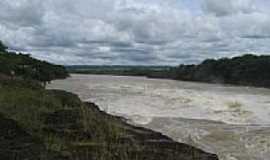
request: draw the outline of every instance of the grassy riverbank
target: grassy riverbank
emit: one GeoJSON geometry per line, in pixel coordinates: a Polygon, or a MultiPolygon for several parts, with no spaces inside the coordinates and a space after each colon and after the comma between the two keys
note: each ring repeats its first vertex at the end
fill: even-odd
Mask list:
{"type": "Polygon", "coordinates": [[[217,159],[217,157],[187,145],[173,142],[171,139],[160,134],[142,128],[138,128],[128,125],[121,118],[111,116],[99,110],[97,106],[91,103],[84,103],[75,95],[64,91],[54,90],[46,90],[35,85],[25,84],[19,81],[13,82],[14,81],[5,82],[1,81],[0,86],[0,122],[2,129],[0,135],[1,140],[0,157],[4,157],[8,160],[19,159],[44,159],[48,160],[59,159],[70,159],[86,160],[90,159],[103,160],[140,160],[144,159],[161,160],[174,160],[178,159],[189,160],[211,160],[217,159]]]}

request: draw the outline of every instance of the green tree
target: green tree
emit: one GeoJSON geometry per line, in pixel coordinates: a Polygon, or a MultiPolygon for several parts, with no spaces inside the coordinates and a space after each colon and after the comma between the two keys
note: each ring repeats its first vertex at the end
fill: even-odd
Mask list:
{"type": "Polygon", "coordinates": [[[0,41],[0,52],[7,52],[5,51],[9,48],[8,47],[4,45],[2,41],[0,41]]]}

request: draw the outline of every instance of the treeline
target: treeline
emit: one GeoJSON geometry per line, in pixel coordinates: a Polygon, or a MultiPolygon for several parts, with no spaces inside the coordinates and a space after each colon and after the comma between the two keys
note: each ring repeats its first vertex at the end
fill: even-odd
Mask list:
{"type": "Polygon", "coordinates": [[[154,73],[158,73],[160,72],[164,73],[164,71],[168,71],[173,67],[167,66],[120,66],[116,65],[106,66],[84,65],[78,65],[76,66],[66,66],[67,70],[71,73],[86,74],[112,75],[131,76],[144,76],[149,75],[154,73]]]}
{"type": "Polygon", "coordinates": [[[0,41],[0,77],[1,79],[14,78],[28,80],[36,80],[45,84],[55,79],[60,79],[68,77],[68,73],[64,67],[59,65],[55,65],[47,62],[38,60],[33,58],[29,55],[25,54],[11,52],[7,51],[7,47],[0,41]]]}
{"type": "Polygon", "coordinates": [[[270,56],[263,55],[259,56],[255,55],[247,54],[246,55],[230,58],[223,58],[215,60],[216,59],[208,59],[204,61],[198,65],[181,65],[174,69],[172,78],[179,80],[194,81],[198,81],[214,83],[224,83],[242,85],[247,85],[265,87],[270,87],[270,56]]]}
{"type": "Polygon", "coordinates": [[[255,86],[262,87],[270,87],[270,56],[264,55],[259,56],[250,54],[246,54],[246,55],[230,58],[212,59],[208,59],[197,65],[180,65],[176,67],[162,66],[124,66],[71,66],[67,67],[68,71],[72,73],[91,74],[119,75],[130,76],[145,76],[151,78],[159,78],[180,80],[189,81],[196,81],[212,83],[221,83],[241,85],[255,86]]]}

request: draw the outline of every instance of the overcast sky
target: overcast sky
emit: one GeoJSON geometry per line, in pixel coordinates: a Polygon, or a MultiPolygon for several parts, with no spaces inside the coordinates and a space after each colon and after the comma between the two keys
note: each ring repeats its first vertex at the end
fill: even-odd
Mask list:
{"type": "Polygon", "coordinates": [[[228,57],[245,53],[270,54],[270,0],[0,0],[0,39],[13,50],[31,53],[34,57],[60,64],[72,64],[109,65],[115,64],[130,65],[176,65],[182,63],[197,63],[206,58],[228,57]]]}

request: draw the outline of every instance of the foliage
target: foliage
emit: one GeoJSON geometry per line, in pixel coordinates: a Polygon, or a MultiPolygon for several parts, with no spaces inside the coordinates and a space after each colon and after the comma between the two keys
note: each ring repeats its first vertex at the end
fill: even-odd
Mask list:
{"type": "Polygon", "coordinates": [[[207,59],[200,64],[196,65],[180,65],[176,67],[162,66],[68,66],[67,68],[70,72],[74,73],[89,74],[102,74],[117,75],[140,76],[144,76],[152,78],[162,78],[179,80],[194,81],[199,81],[213,83],[224,83],[242,85],[248,85],[266,87],[270,87],[270,56],[263,55],[259,56],[255,55],[247,54],[245,55],[231,58],[211,59],[207,59]]]}
{"type": "Polygon", "coordinates": [[[71,73],[90,74],[101,74],[108,75],[119,75],[138,76],[150,76],[150,75],[154,76],[158,74],[159,75],[165,75],[163,74],[167,72],[173,67],[165,66],[116,66],[118,65],[110,66],[94,66],[80,65],[78,66],[66,66],[67,70],[71,73]]]}
{"type": "Polygon", "coordinates": [[[206,82],[223,83],[235,84],[244,85],[250,85],[257,86],[270,87],[270,56],[266,56],[264,55],[260,56],[248,54],[242,56],[231,58],[232,59],[226,58],[222,58],[217,60],[213,59],[208,59],[204,61],[198,65],[180,65],[177,69],[177,79],[181,80],[200,81],[206,82]]]}
{"type": "Polygon", "coordinates": [[[13,52],[8,52],[5,54],[0,54],[0,66],[1,66],[0,70],[0,74],[3,74],[12,77],[16,77],[18,78],[36,80],[45,83],[55,79],[63,78],[67,78],[68,74],[64,67],[57,65],[51,64],[47,62],[34,59],[30,55],[11,53],[13,52]]]}
{"type": "Polygon", "coordinates": [[[6,52],[6,51],[8,48],[8,47],[4,45],[2,41],[0,41],[0,54],[6,52]]]}

